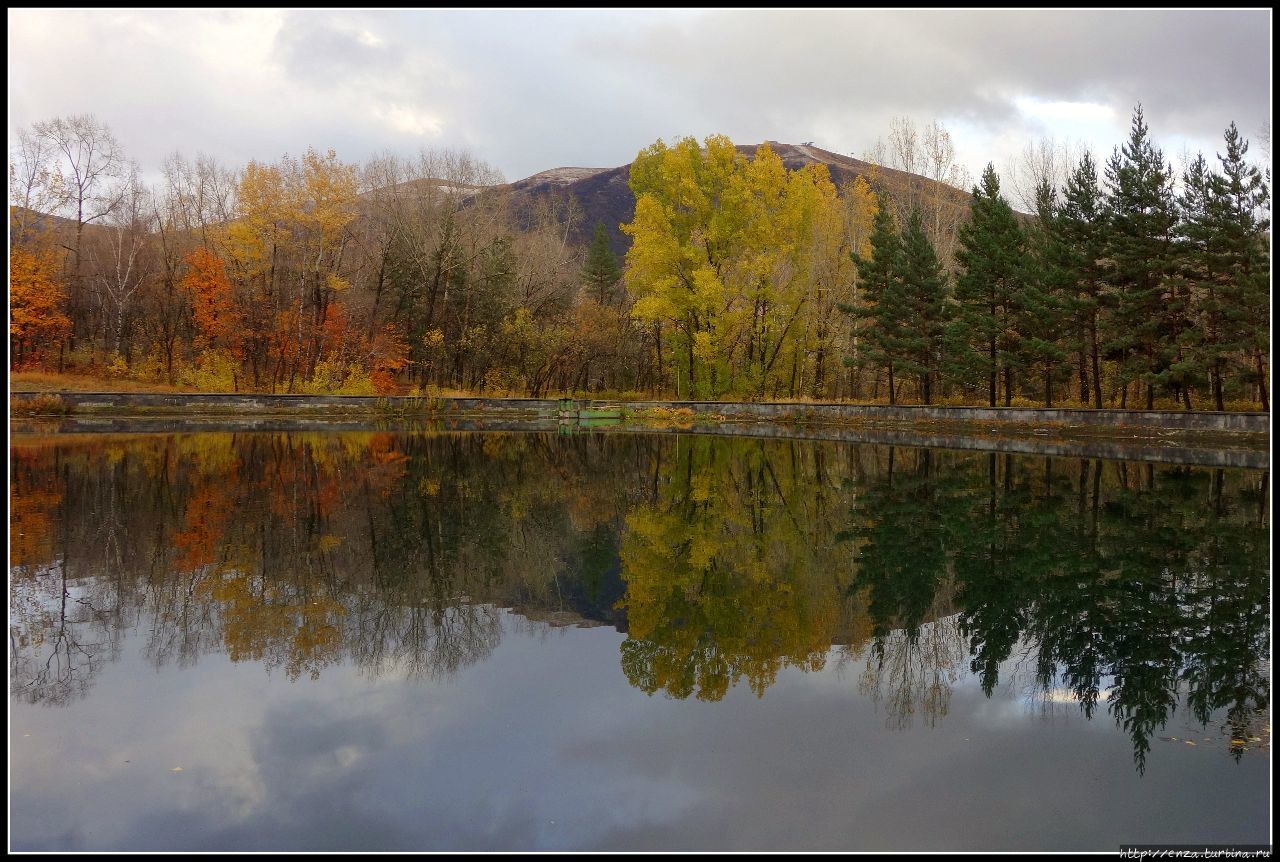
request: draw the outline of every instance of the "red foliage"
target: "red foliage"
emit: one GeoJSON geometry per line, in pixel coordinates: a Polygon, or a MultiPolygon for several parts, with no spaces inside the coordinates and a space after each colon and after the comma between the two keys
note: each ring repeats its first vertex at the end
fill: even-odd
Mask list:
{"type": "Polygon", "coordinates": [[[182,285],[191,295],[194,321],[198,332],[197,343],[200,347],[225,349],[237,358],[241,357],[244,323],[236,306],[234,294],[221,259],[206,248],[202,247],[191,252],[186,258],[189,268],[182,285]]]}

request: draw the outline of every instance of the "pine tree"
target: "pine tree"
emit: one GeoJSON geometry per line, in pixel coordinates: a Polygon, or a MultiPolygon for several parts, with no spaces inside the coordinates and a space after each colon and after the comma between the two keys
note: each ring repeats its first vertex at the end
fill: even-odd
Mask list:
{"type": "Polygon", "coordinates": [[[923,228],[921,211],[914,208],[901,240],[901,276],[890,296],[889,313],[897,319],[898,342],[896,346],[901,370],[917,376],[923,404],[933,403],[931,382],[937,370],[946,322],[946,279],[936,253],[923,228]]]}
{"type": "Polygon", "coordinates": [[[582,274],[582,281],[599,305],[609,305],[613,301],[616,288],[622,277],[622,270],[615,255],[610,248],[608,236],[603,223],[597,223],[593,239],[588,248],[586,259],[582,274]]]}
{"type": "Polygon", "coordinates": [[[1172,171],[1164,161],[1162,152],[1151,143],[1140,104],[1134,112],[1129,140],[1114,152],[1106,169],[1108,229],[1104,255],[1112,308],[1109,351],[1120,363],[1123,408],[1127,403],[1127,384],[1135,379],[1147,382],[1147,409],[1153,408],[1156,387],[1169,388],[1169,368],[1175,359],[1178,337],[1184,327],[1185,296],[1173,289],[1176,283],[1169,278],[1177,217],[1172,187],[1172,171]]]}
{"type": "Polygon", "coordinates": [[[1242,140],[1234,121],[1224,133],[1228,153],[1218,156],[1223,172],[1210,178],[1209,223],[1213,230],[1211,250],[1217,265],[1225,275],[1225,323],[1229,343],[1238,349],[1250,368],[1243,381],[1256,385],[1263,410],[1269,410],[1266,357],[1269,352],[1270,265],[1269,258],[1269,189],[1258,168],[1245,162],[1249,142],[1242,140]]]}
{"type": "Polygon", "coordinates": [[[947,334],[949,365],[954,375],[961,377],[986,376],[988,383],[989,405],[996,406],[998,375],[1004,371],[1006,406],[1011,402],[1014,372],[1018,363],[1017,342],[1013,321],[1024,247],[1024,237],[1011,207],[1001,195],[999,181],[993,166],[988,163],[980,185],[973,190],[970,221],[959,229],[956,258],[960,268],[955,287],[956,317],[947,334]]]}
{"type": "Polygon", "coordinates": [[[1042,180],[1036,188],[1037,222],[1027,235],[1027,252],[1015,299],[1017,328],[1020,335],[1020,345],[1028,369],[1037,369],[1044,384],[1044,407],[1052,407],[1053,384],[1070,377],[1067,354],[1062,346],[1070,327],[1071,296],[1075,279],[1069,246],[1061,234],[1056,193],[1047,180],[1042,180]]]}
{"type": "Polygon", "coordinates": [[[1229,313],[1224,281],[1226,276],[1212,247],[1218,245],[1209,216],[1212,174],[1202,154],[1198,154],[1183,174],[1183,190],[1177,201],[1181,217],[1175,249],[1175,276],[1192,299],[1190,315],[1192,325],[1184,332],[1182,343],[1187,355],[1179,365],[1182,378],[1196,378],[1197,383],[1207,378],[1217,410],[1223,410],[1223,380],[1231,352],[1231,338],[1226,326],[1225,314],[1229,313]]]}
{"type": "Polygon", "coordinates": [[[902,245],[894,225],[892,209],[881,195],[870,238],[871,251],[869,257],[861,257],[855,252],[851,253],[857,269],[862,295],[859,306],[839,305],[841,311],[853,315],[857,322],[859,355],[849,359],[856,364],[887,368],[890,404],[896,404],[895,369],[894,360],[899,351],[899,291],[897,283],[901,269],[902,245]]]}
{"type": "MultiPolygon", "coordinates": [[[[1106,226],[1105,202],[1098,184],[1098,176],[1092,156],[1086,151],[1066,183],[1061,206],[1057,213],[1058,234],[1064,245],[1065,263],[1074,278],[1074,296],[1072,302],[1078,341],[1089,359],[1094,407],[1102,409],[1102,382],[1100,325],[1101,303],[1104,296],[1104,275],[1101,263],[1106,226]]],[[[1081,384],[1081,402],[1088,402],[1088,386],[1081,384]]]]}

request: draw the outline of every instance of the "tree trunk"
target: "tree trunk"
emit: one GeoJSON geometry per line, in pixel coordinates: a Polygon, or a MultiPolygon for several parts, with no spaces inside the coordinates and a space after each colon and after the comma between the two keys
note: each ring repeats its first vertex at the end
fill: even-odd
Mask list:
{"type": "Polygon", "coordinates": [[[1265,376],[1265,368],[1262,357],[1261,351],[1255,350],[1254,356],[1261,404],[1263,411],[1269,411],[1269,405],[1267,383],[1265,376]]]}
{"type": "Polygon", "coordinates": [[[1079,392],[1080,394],[1079,399],[1082,406],[1087,406],[1089,399],[1089,392],[1086,351],[1082,347],[1078,352],[1078,370],[1080,387],[1079,392]]]}
{"type": "Polygon", "coordinates": [[[989,347],[989,406],[993,408],[997,406],[998,374],[996,359],[996,341],[992,337],[989,347]]]}
{"type": "Polygon", "coordinates": [[[1091,320],[1090,326],[1091,340],[1092,366],[1095,407],[1100,410],[1103,406],[1101,386],[1100,361],[1100,353],[1095,312],[1091,320]]]}
{"type": "Polygon", "coordinates": [[[696,382],[694,364],[694,334],[695,330],[692,326],[690,329],[688,343],[688,361],[689,365],[688,374],[688,388],[689,400],[694,400],[696,388],[695,383],[696,382]]]}

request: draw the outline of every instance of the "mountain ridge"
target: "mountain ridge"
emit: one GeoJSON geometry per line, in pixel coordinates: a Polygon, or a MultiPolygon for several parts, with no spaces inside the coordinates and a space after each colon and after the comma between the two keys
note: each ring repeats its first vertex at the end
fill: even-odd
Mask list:
{"type": "MultiPolygon", "coordinates": [[[[611,168],[561,167],[546,170],[495,188],[504,188],[512,193],[516,204],[532,205],[540,197],[575,198],[583,216],[571,230],[571,239],[584,245],[591,240],[597,223],[603,223],[613,252],[622,257],[630,246],[630,239],[620,229],[621,224],[632,220],[636,202],[628,184],[631,163],[611,168]]],[[[794,171],[814,163],[826,166],[838,191],[843,194],[845,187],[861,175],[879,189],[893,194],[914,185],[927,191],[938,186],[949,200],[968,209],[969,192],[922,176],[882,166],[820,148],[808,143],[792,144],[767,140],[759,144],[735,144],[737,151],[751,159],[761,146],[768,145],[788,170],[794,171]]]]}

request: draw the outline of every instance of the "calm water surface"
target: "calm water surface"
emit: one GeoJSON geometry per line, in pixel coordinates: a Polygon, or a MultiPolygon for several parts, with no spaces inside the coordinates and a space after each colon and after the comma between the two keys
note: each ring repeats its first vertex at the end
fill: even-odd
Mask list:
{"type": "Polygon", "coordinates": [[[10,846],[19,850],[477,849],[1115,849],[1122,843],[1267,842],[1270,805],[1268,481],[1264,472],[862,445],[658,435],[207,433],[202,434],[14,436],[11,440],[10,685],[10,846]]]}

